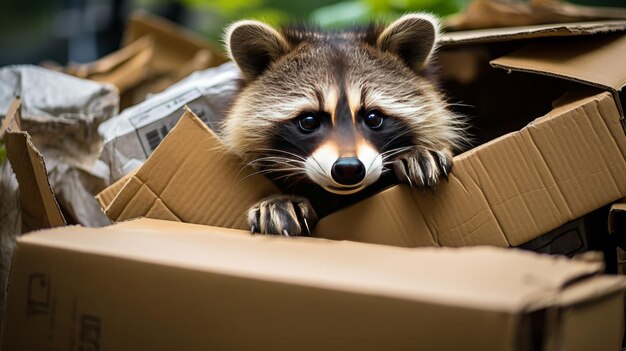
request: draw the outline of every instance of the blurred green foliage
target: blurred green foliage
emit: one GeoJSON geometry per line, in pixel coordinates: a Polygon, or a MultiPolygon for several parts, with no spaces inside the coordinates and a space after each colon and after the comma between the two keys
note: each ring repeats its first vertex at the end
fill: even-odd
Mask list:
{"type": "Polygon", "coordinates": [[[6,159],[6,149],[3,140],[0,140],[0,164],[4,162],[6,159]]]}
{"type": "MultiPolygon", "coordinates": [[[[318,25],[324,28],[339,28],[375,20],[388,21],[408,12],[427,12],[443,17],[455,14],[465,9],[472,0],[317,0],[132,0],[138,7],[154,5],[158,6],[175,3],[182,5],[188,14],[183,21],[185,25],[190,27],[217,42],[221,41],[224,28],[235,20],[244,19],[257,19],[274,26],[296,22],[304,22],[318,25]]],[[[611,5],[621,7],[626,6],[625,0],[563,0],[593,6],[606,6],[611,5]]],[[[531,0],[511,0],[522,2],[531,0]]]]}
{"type": "Polygon", "coordinates": [[[302,21],[319,25],[326,28],[331,27],[342,27],[378,19],[395,17],[407,12],[426,11],[440,16],[444,16],[456,13],[462,10],[471,0],[354,0],[348,1],[326,0],[295,1],[291,0],[180,0],[182,4],[198,18],[203,18],[204,21],[195,21],[192,26],[214,39],[218,39],[225,25],[235,20],[243,18],[262,20],[272,25],[276,25],[302,21]]]}

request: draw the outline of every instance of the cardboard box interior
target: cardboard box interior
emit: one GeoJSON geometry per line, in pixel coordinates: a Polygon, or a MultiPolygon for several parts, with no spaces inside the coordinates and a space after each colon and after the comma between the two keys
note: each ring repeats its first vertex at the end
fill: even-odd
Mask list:
{"type": "Polygon", "coordinates": [[[103,228],[64,227],[22,236],[15,258],[7,307],[8,320],[3,336],[3,349],[61,349],[98,346],[100,350],[139,349],[163,350],[172,349],[246,349],[259,347],[277,349],[351,349],[422,348],[432,350],[474,349],[489,350],[615,350],[620,346],[623,326],[623,292],[626,286],[623,276],[598,276],[602,264],[496,248],[433,248],[409,249],[307,238],[292,239],[251,235],[242,231],[157,220],[141,219],[103,228]],[[184,331],[172,329],[174,325],[184,325],[184,331]]]}
{"type": "MultiPolygon", "coordinates": [[[[477,146],[457,156],[450,182],[441,184],[434,195],[402,186],[396,186],[322,219],[315,230],[314,236],[400,246],[453,246],[476,245],[518,246],[626,195],[626,140],[618,93],[626,75],[624,69],[605,69],[619,64],[626,53],[626,35],[603,32],[625,29],[626,22],[567,27],[566,38],[550,38],[556,33],[543,27],[512,34],[509,28],[499,37],[492,32],[481,34],[485,42],[470,34],[454,34],[456,40],[444,39],[440,57],[443,85],[452,100],[468,104],[454,107],[471,117],[477,146]],[[537,45],[546,45],[566,51],[574,59],[568,60],[532,48],[537,45]],[[536,74],[526,73],[522,65],[529,65],[536,74]],[[580,47],[594,47],[593,51],[581,53],[580,47]],[[582,85],[581,80],[594,86],[582,85]]],[[[144,165],[105,210],[111,219],[119,221],[142,216],[217,226],[233,222],[235,228],[245,229],[245,211],[264,195],[276,190],[259,176],[245,178],[259,185],[250,191],[240,185],[241,162],[212,152],[213,147],[202,147],[206,152],[193,154],[191,145],[219,143],[208,129],[202,130],[197,123],[185,122],[175,128],[144,165]],[[224,199],[231,199],[228,203],[239,201],[245,192],[247,199],[224,213],[224,199]],[[220,169],[220,177],[211,176],[208,169],[220,169]],[[188,166],[184,172],[177,169],[181,163],[188,166]],[[212,200],[213,190],[221,194],[212,200]]],[[[187,112],[187,121],[194,118],[187,112]]]]}

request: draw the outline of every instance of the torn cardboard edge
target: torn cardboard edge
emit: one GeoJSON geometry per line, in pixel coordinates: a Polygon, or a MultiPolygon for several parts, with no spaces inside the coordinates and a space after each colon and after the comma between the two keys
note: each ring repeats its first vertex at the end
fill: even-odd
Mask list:
{"type": "Polygon", "coordinates": [[[241,229],[247,229],[246,213],[253,204],[270,195],[278,193],[276,186],[267,178],[255,172],[236,156],[230,153],[215,133],[187,107],[176,125],[166,136],[140,168],[124,184],[104,211],[114,222],[140,217],[144,217],[241,229]],[[215,186],[217,179],[231,177],[226,184],[215,186]],[[171,152],[171,150],[186,150],[183,152],[171,152]],[[215,182],[207,182],[207,179],[215,179],[215,182]]]}
{"type": "Polygon", "coordinates": [[[22,233],[35,230],[60,226],[64,226],[66,223],[48,180],[45,162],[41,154],[34,145],[29,134],[20,130],[21,108],[21,100],[18,96],[12,103],[3,122],[3,128],[7,128],[3,136],[9,161],[18,181],[22,215],[22,233]]]}
{"type": "Polygon", "coordinates": [[[572,36],[591,35],[601,33],[606,33],[617,32],[626,30],[626,20],[613,20],[611,21],[603,21],[581,22],[553,24],[499,28],[495,29],[485,29],[456,32],[451,32],[442,34],[439,39],[439,44],[444,47],[471,44],[476,44],[539,38],[572,36]]]}

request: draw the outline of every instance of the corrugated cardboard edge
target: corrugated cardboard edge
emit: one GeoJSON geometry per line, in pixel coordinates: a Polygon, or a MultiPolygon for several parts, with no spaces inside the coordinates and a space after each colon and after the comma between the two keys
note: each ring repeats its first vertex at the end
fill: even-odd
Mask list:
{"type": "Polygon", "coordinates": [[[440,36],[439,43],[442,47],[470,44],[479,44],[538,38],[589,35],[622,31],[626,30],[626,20],[618,20],[614,21],[600,21],[568,23],[502,28],[465,31],[446,33],[440,36]]]}
{"type": "Polygon", "coordinates": [[[618,230],[624,231],[626,235],[626,197],[618,201],[612,205],[609,213],[608,224],[609,233],[613,234],[614,233],[618,232],[618,230]]]}
{"type": "Polygon", "coordinates": [[[134,170],[134,171],[121,178],[103,190],[95,196],[103,211],[107,212],[106,211],[109,206],[114,200],[119,193],[130,179],[138,170],[134,170]]]}
{"type": "Polygon", "coordinates": [[[127,182],[109,205],[105,212],[110,219],[117,221],[140,217],[154,218],[242,229],[248,229],[246,222],[246,214],[250,207],[263,198],[278,192],[275,185],[267,178],[255,172],[234,154],[230,153],[215,133],[186,106],[184,113],[178,122],[139,169],[127,182]],[[182,172],[188,178],[180,177],[182,172]],[[185,149],[180,151],[181,143],[185,149]]]}
{"type": "Polygon", "coordinates": [[[11,105],[5,119],[4,125],[8,126],[4,138],[6,144],[7,154],[9,160],[18,180],[22,213],[22,232],[65,225],[66,223],[47,177],[47,173],[43,157],[31,141],[30,135],[26,132],[19,130],[19,121],[21,117],[21,99],[16,98],[11,105]],[[15,122],[8,122],[7,119],[15,122]]]}

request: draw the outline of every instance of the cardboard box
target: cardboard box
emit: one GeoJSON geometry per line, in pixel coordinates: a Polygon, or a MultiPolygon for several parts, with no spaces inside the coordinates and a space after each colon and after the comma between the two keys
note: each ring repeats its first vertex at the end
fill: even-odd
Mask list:
{"type": "Polygon", "coordinates": [[[151,350],[240,349],[310,350],[333,349],[379,350],[384,349],[473,350],[618,350],[623,330],[623,294],[626,284],[623,277],[599,275],[601,264],[512,250],[485,247],[457,249],[435,248],[410,249],[306,238],[297,239],[249,235],[245,231],[143,219],[103,228],[65,227],[26,235],[20,238],[14,260],[7,306],[7,321],[3,336],[3,350],[85,349],[112,350],[147,349],[151,350]]]}
{"type": "MultiPolygon", "coordinates": [[[[526,115],[514,108],[487,113],[494,125],[487,133],[483,144],[455,157],[455,165],[448,183],[442,183],[434,194],[399,185],[321,219],[314,232],[316,237],[410,247],[483,245],[510,246],[521,245],[587,213],[626,196],[626,136],[618,93],[626,79],[626,66],[619,64],[626,55],[626,35],[605,33],[626,28],[626,21],[529,28],[473,33],[455,33],[443,38],[442,56],[489,47],[481,57],[484,63],[516,73],[515,78],[525,84],[526,91],[515,85],[482,83],[482,88],[519,95],[504,97],[540,115],[526,115]],[[546,39],[561,34],[567,38],[546,39]],[[496,60],[489,56],[497,52],[496,60]]],[[[223,154],[219,147],[219,140],[193,116],[188,113],[106,209],[107,215],[116,222],[143,216],[217,226],[231,223],[233,228],[245,229],[245,214],[247,209],[266,194],[276,191],[262,176],[239,177],[243,166],[239,160],[223,154]]],[[[512,74],[488,68],[502,84],[512,74]]],[[[498,103],[499,98],[488,100],[487,108],[498,103]]],[[[444,77],[447,61],[442,59],[444,77]]]]}

